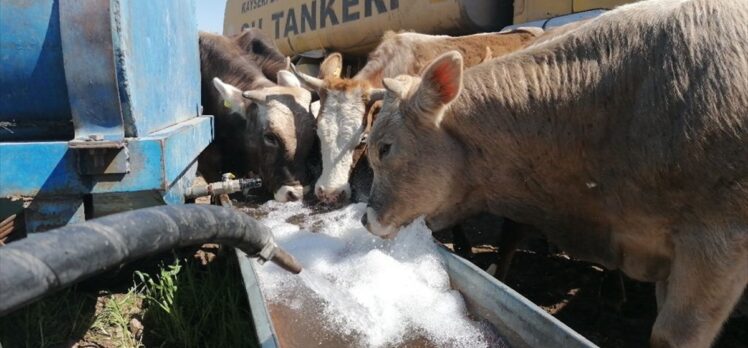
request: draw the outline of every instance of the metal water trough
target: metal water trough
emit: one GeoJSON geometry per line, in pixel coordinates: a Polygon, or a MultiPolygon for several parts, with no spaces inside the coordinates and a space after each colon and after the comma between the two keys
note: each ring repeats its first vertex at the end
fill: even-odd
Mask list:
{"type": "MultiPolygon", "coordinates": [[[[449,274],[452,286],[462,294],[472,314],[491,323],[511,346],[516,348],[531,347],[597,347],[596,345],[555,318],[521,295],[465,259],[454,254],[443,246],[439,250],[449,274]]],[[[256,269],[261,266],[257,261],[249,258],[241,251],[236,251],[260,347],[265,348],[276,348],[281,347],[279,338],[274,327],[263,292],[258,282],[256,269]]]]}

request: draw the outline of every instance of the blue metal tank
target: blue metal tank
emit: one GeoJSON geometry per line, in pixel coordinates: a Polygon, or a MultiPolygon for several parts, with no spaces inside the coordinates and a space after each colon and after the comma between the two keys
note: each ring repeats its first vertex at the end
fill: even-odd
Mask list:
{"type": "Polygon", "coordinates": [[[199,62],[194,1],[94,0],[4,0],[0,5],[0,99],[0,121],[4,122],[4,131],[0,133],[0,140],[58,139],[71,140],[74,131],[76,138],[99,135],[109,138],[133,137],[146,134],[197,115],[199,111],[200,90],[193,87],[199,85],[199,62]]]}
{"type": "Polygon", "coordinates": [[[0,2],[0,61],[0,120],[4,125],[0,130],[0,139],[33,139],[37,138],[56,139],[72,139],[73,131],[62,57],[59,16],[59,5],[57,1],[4,1],[0,2]]]}
{"type": "Polygon", "coordinates": [[[183,191],[194,180],[197,156],[213,139],[212,117],[201,116],[199,54],[194,0],[0,0],[0,216],[4,200],[24,200],[27,226],[31,230],[40,230],[118,211],[159,204],[184,202],[183,191]]]}

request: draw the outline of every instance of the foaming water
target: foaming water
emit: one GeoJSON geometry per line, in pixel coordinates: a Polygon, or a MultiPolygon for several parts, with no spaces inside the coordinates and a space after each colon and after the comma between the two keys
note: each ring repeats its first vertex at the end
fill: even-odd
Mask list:
{"type": "Polygon", "coordinates": [[[297,258],[305,268],[300,275],[294,276],[269,263],[258,270],[259,283],[269,303],[269,308],[278,334],[285,347],[309,347],[313,346],[336,347],[362,346],[377,347],[405,346],[420,347],[489,347],[506,346],[489,325],[471,319],[460,294],[450,288],[449,278],[429,231],[421,219],[403,229],[393,241],[382,240],[368,233],[359,222],[365,208],[363,204],[352,205],[332,212],[318,214],[298,203],[285,203],[270,202],[251,212],[272,229],[278,243],[297,258]]]}

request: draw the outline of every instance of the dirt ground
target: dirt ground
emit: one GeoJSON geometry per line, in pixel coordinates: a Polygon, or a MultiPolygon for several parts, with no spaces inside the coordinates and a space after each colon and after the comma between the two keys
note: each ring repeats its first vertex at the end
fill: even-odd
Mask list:
{"type": "MultiPolygon", "coordinates": [[[[600,267],[590,263],[574,260],[562,253],[547,253],[547,247],[536,240],[517,253],[514,259],[506,281],[508,285],[585,337],[602,347],[647,347],[651,328],[656,316],[656,303],[653,284],[634,281],[622,275],[625,292],[625,301],[621,301],[620,287],[614,285],[621,279],[618,272],[605,271],[600,267]]],[[[722,334],[714,346],[718,348],[741,348],[748,347],[748,316],[732,317],[724,327],[722,334]]],[[[485,269],[496,260],[498,253],[495,243],[475,245],[474,241],[472,262],[485,269]]],[[[451,235],[441,234],[436,237],[451,247],[451,235]]],[[[469,233],[467,237],[480,241],[484,238],[469,233]]]]}

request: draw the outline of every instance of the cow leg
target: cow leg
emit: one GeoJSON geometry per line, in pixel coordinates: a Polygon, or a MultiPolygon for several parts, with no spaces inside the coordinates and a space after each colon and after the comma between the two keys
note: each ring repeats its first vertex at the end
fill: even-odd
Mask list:
{"type": "Polygon", "coordinates": [[[462,226],[461,225],[457,225],[452,228],[453,242],[454,248],[456,253],[464,258],[469,259],[473,259],[472,246],[462,226]]]}
{"type": "Polygon", "coordinates": [[[502,229],[499,241],[499,255],[496,263],[493,264],[488,267],[487,272],[503,282],[505,281],[513,258],[520,244],[528,236],[525,232],[524,226],[513,221],[505,218],[502,225],[502,229]]]}
{"type": "Polygon", "coordinates": [[[743,231],[733,234],[717,232],[710,234],[705,231],[680,230],[673,235],[674,253],[666,289],[658,291],[664,297],[652,331],[650,342],[652,347],[707,347],[712,344],[722,325],[741,296],[748,281],[748,234],[743,231]]]}

